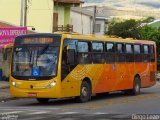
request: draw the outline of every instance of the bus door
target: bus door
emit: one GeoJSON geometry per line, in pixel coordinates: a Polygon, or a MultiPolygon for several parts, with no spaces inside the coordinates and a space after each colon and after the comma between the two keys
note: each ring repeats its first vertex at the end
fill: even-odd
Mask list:
{"type": "Polygon", "coordinates": [[[77,48],[76,50],[77,41],[75,40],[71,40],[67,39],[63,41],[65,42],[64,43],[62,53],[62,60],[61,73],[62,87],[62,91],[63,95],[67,97],[72,96],[74,96],[76,94],[76,90],[75,89],[80,87],[77,86],[78,84],[75,79],[77,78],[73,77],[76,73],[75,69],[74,71],[73,69],[77,66],[76,53],[77,55],[77,48]]]}

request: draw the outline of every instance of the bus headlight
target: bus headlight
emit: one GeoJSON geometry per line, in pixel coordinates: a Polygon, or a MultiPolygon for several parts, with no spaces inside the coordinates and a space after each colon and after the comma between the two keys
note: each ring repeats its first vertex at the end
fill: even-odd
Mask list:
{"type": "Polygon", "coordinates": [[[12,82],[12,84],[14,87],[18,87],[17,86],[16,82],[12,82]]]}
{"type": "Polygon", "coordinates": [[[47,88],[51,88],[55,86],[56,86],[56,82],[54,80],[52,83],[47,86],[47,88]]]}

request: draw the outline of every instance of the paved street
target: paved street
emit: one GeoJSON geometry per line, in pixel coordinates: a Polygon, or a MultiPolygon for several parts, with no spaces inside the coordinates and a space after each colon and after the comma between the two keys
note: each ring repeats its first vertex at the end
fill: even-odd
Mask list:
{"type": "Polygon", "coordinates": [[[37,103],[37,101],[33,99],[24,99],[12,100],[0,103],[0,114],[2,120],[5,116],[10,115],[10,117],[18,117],[19,120],[43,120],[44,118],[49,120],[52,119],[60,120],[79,119],[87,119],[91,118],[96,120],[98,118],[102,120],[103,119],[110,118],[114,119],[119,118],[124,119],[124,118],[128,119],[132,119],[132,114],[159,114],[160,112],[160,103],[159,105],[160,99],[160,83],[157,84],[157,85],[151,88],[143,89],[142,90],[142,94],[137,96],[131,96],[123,95],[125,94],[119,92],[115,93],[113,93],[104,97],[97,96],[92,98],[92,101],[91,101],[87,103],[75,103],[73,99],[57,100],[51,100],[49,104],[41,104],[37,103]]]}

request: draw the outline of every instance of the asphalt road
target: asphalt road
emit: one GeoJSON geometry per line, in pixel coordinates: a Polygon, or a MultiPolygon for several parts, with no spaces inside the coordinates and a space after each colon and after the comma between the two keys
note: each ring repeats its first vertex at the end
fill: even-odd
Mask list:
{"type": "MultiPolygon", "coordinates": [[[[3,102],[0,103],[0,120],[33,120],[42,120],[46,119],[51,120],[82,120],[80,119],[89,120],[89,119],[96,120],[100,119],[98,120],[120,119],[124,120],[125,119],[129,120],[132,119],[133,115],[140,114],[158,114],[160,115],[160,83],[159,83],[153,87],[144,89],[141,90],[141,94],[137,96],[129,96],[124,94],[120,92],[111,93],[111,94],[104,96],[97,96],[93,97],[91,101],[86,103],[75,103],[74,99],[52,100],[47,104],[40,104],[34,99],[20,99],[3,102]]],[[[160,120],[160,116],[159,117],[160,120]]]]}

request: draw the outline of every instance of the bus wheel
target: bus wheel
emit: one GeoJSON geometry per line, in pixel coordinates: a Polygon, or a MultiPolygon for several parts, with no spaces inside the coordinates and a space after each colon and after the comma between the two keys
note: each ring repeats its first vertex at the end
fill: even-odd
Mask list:
{"type": "Polygon", "coordinates": [[[136,77],[134,78],[133,89],[124,91],[126,93],[124,94],[131,95],[136,95],[140,94],[140,90],[141,86],[140,78],[138,77],[136,77]]]}
{"type": "Polygon", "coordinates": [[[37,101],[42,104],[47,104],[49,100],[48,98],[37,98],[37,101]]]}
{"type": "Polygon", "coordinates": [[[86,81],[83,81],[81,85],[80,94],[80,96],[78,97],[76,97],[76,101],[78,102],[82,102],[81,103],[89,101],[91,98],[91,88],[90,84],[86,81]]]}
{"type": "Polygon", "coordinates": [[[139,77],[135,77],[133,86],[132,95],[136,95],[140,94],[141,82],[139,77]]]}

